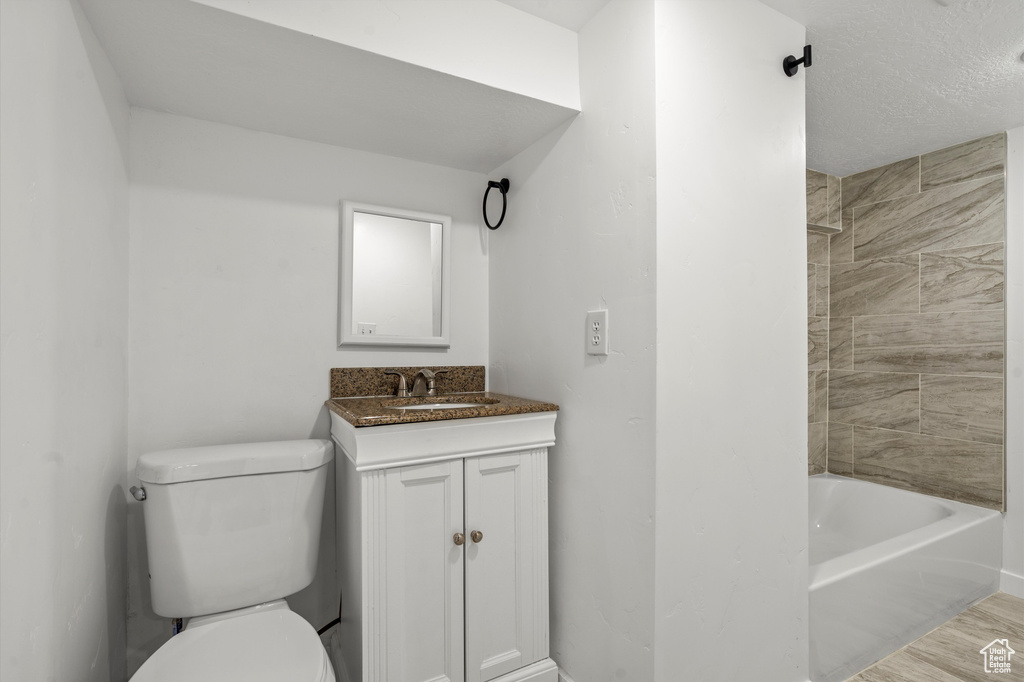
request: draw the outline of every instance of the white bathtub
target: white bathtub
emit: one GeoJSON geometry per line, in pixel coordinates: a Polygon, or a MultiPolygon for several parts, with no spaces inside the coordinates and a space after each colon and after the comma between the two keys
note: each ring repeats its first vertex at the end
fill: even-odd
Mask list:
{"type": "Polygon", "coordinates": [[[812,682],[835,682],[844,680],[938,626],[973,603],[997,591],[1001,561],[1002,526],[1000,513],[982,508],[828,474],[809,477],[810,670],[812,682]]]}

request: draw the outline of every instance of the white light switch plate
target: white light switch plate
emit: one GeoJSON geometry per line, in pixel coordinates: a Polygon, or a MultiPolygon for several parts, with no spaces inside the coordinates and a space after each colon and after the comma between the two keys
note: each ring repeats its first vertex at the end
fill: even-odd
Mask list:
{"type": "Polygon", "coordinates": [[[604,356],[608,355],[608,310],[596,310],[587,312],[586,323],[585,346],[587,355],[604,356]]]}

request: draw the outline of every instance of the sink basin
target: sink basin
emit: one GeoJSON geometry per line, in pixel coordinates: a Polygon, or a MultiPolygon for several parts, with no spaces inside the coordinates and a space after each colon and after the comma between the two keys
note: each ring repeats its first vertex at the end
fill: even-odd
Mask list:
{"type": "Polygon", "coordinates": [[[393,409],[406,410],[424,410],[447,409],[458,409],[475,407],[479,407],[481,403],[474,403],[458,402],[454,403],[438,402],[398,406],[389,406],[393,409]]]}
{"type": "Polygon", "coordinates": [[[451,395],[453,396],[432,396],[384,399],[380,401],[381,406],[386,408],[405,411],[464,409],[494,404],[499,401],[492,398],[451,395]]]}

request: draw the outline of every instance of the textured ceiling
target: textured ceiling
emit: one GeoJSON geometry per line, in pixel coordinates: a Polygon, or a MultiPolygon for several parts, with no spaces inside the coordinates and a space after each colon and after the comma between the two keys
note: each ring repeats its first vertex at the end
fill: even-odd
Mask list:
{"type": "Polygon", "coordinates": [[[1024,124],[1024,0],[761,0],[808,27],[808,42],[813,45],[813,65],[806,73],[807,101],[807,155],[810,168],[842,176],[1024,124]]]}
{"type": "Polygon", "coordinates": [[[609,0],[499,0],[499,1],[532,15],[576,32],[580,30],[609,0]]]}

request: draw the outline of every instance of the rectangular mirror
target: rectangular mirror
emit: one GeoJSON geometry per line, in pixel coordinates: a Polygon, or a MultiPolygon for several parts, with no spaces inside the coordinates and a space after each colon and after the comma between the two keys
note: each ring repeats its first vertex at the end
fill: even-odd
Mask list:
{"type": "Polygon", "coordinates": [[[450,216],[376,206],[346,201],[341,204],[341,226],[339,288],[339,344],[398,346],[449,347],[450,285],[450,216]]]}

